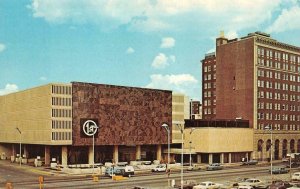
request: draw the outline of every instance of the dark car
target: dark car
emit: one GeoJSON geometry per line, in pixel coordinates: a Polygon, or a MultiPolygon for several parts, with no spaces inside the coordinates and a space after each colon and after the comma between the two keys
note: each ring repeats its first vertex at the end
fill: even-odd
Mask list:
{"type": "Polygon", "coordinates": [[[242,165],[254,165],[258,164],[258,161],[254,159],[251,160],[242,162],[242,165]]]}
{"type": "MultiPolygon", "coordinates": [[[[195,180],[185,180],[183,183],[183,189],[193,189],[193,185],[194,186],[198,184],[195,180]]],[[[172,188],[177,189],[181,189],[181,185],[179,184],[180,185],[176,185],[172,188]]]]}
{"type": "MultiPolygon", "coordinates": [[[[288,170],[284,167],[273,167],[272,169],[272,173],[275,174],[284,174],[289,172],[289,170],[288,170]]],[[[271,170],[268,171],[271,172],[271,170]]]]}
{"type": "Polygon", "coordinates": [[[275,181],[267,188],[270,189],[284,189],[288,188],[292,186],[290,183],[284,181],[278,180],[280,181],[275,181]]]}

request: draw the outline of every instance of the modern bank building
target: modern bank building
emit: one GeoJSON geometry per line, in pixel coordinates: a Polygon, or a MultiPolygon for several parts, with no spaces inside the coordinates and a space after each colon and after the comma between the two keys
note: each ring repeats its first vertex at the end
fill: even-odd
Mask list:
{"type": "Polygon", "coordinates": [[[30,163],[39,156],[44,165],[49,165],[53,157],[60,165],[89,164],[110,162],[115,163],[137,161],[152,161],[157,160],[167,164],[169,152],[171,163],[180,163],[182,153],[184,163],[228,163],[239,162],[246,157],[251,158],[254,150],[253,137],[253,129],[249,127],[249,120],[216,120],[210,121],[189,119],[190,106],[190,99],[184,95],[165,90],[150,89],[77,82],[66,84],[52,83],[18,92],[0,96],[0,153],[2,159],[15,159],[19,154],[30,163]]]}

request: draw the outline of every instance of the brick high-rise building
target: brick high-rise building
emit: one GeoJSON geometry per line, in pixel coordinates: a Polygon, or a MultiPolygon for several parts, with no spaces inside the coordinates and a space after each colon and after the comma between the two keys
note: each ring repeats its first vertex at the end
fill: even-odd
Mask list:
{"type": "Polygon", "coordinates": [[[205,55],[205,59],[201,61],[203,65],[202,68],[202,87],[203,91],[202,98],[202,118],[205,119],[214,119],[216,115],[216,58],[215,53],[210,53],[205,55]]]}
{"type": "Polygon", "coordinates": [[[270,157],[270,146],[272,139],[273,147],[273,158],[278,159],[285,157],[287,153],[300,152],[300,48],[295,46],[283,43],[271,38],[269,34],[259,32],[255,32],[239,39],[235,39],[229,40],[222,35],[216,39],[216,56],[210,55],[206,55],[203,62],[203,119],[242,119],[249,120],[250,126],[254,131],[254,142],[252,158],[265,159],[270,157]],[[270,131],[265,130],[267,127],[272,128],[273,138],[270,138],[270,131]],[[212,70],[215,66],[216,70],[212,70]]]}

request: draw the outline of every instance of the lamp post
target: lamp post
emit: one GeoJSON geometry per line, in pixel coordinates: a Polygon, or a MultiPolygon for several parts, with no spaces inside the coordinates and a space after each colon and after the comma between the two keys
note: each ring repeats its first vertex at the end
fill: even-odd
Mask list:
{"type": "MultiPolygon", "coordinates": [[[[169,165],[170,167],[170,129],[168,125],[169,124],[164,123],[163,122],[162,127],[166,129],[167,133],[168,147],[168,159],[167,170],[166,170],[168,174],[168,178],[170,174],[169,165]]],[[[168,181],[168,186],[170,185],[169,182],[169,178],[168,181]]]]}
{"type": "Polygon", "coordinates": [[[193,115],[192,107],[193,99],[190,99],[190,120],[193,118],[192,113],[193,115]]]}
{"type": "Polygon", "coordinates": [[[183,139],[184,129],[182,125],[178,124],[175,125],[179,128],[179,129],[181,133],[181,148],[182,146],[181,153],[181,189],[183,189],[183,139]]]}
{"type": "Polygon", "coordinates": [[[94,171],[95,159],[95,140],[94,142],[95,135],[97,131],[99,128],[96,124],[97,123],[93,123],[96,125],[94,125],[95,133],[93,135],[93,173],[94,175],[94,171]]]}
{"type": "Polygon", "coordinates": [[[189,145],[190,149],[189,147],[190,153],[190,168],[192,166],[192,162],[191,153],[191,146],[192,142],[191,139],[191,135],[195,129],[196,128],[191,128],[190,133],[190,142],[189,140],[190,147],[189,145]]]}
{"type": "Polygon", "coordinates": [[[92,140],[93,150],[93,155],[92,153],[93,157],[92,160],[93,174],[94,174],[95,154],[95,146],[94,137],[96,136],[94,136],[97,132],[99,128],[96,123],[96,122],[92,120],[88,120],[86,121],[85,121],[82,127],[83,128],[83,132],[88,136],[91,137],[92,135],[93,142],[92,140]]]}
{"type": "Polygon", "coordinates": [[[164,123],[163,122],[162,127],[166,129],[167,133],[167,135],[168,139],[167,137],[168,143],[168,164],[167,168],[169,168],[170,160],[170,129],[168,125],[169,124],[164,123]]]}
{"type": "Polygon", "coordinates": [[[289,157],[289,175],[291,179],[291,158],[292,158],[291,154],[287,154],[287,157],[289,157]]]}
{"type": "Polygon", "coordinates": [[[272,149],[273,143],[273,138],[272,127],[268,125],[265,127],[265,129],[270,131],[271,142],[270,147],[270,166],[271,180],[272,183],[273,179],[273,175],[272,168],[273,166],[272,162],[273,150],[272,151],[273,147],[272,149]]]}
{"type": "Polygon", "coordinates": [[[17,127],[16,126],[16,130],[19,132],[20,136],[20,158],[19,156],[20,166],[21,166],[22,157],[21,154],[21,146],[22,136],[21,138],[22,134],[21,130],[17,127]]]}

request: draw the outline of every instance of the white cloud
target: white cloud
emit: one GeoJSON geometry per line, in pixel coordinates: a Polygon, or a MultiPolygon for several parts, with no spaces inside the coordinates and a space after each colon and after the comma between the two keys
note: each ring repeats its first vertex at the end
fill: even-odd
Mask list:
{"type": "Polygon", "coordinates": [[[158,54],[160,55],[157,55],[154,59],[152,63],[152,67],[159,69],[160,69],[164,68],[169,65],[167,56],[165,54],[161,53],[158,54]]]}
{"type": "Polygon", "coordinates": [[[5,45],[0,43],[0,52],[4,51],[6,48],[6,46],[5,45]]]}
{"type": "Polygon", "coordinates": [[[11,93],[19,91],[18,90],[18,86],[15,84],[8,84],[10,83],[6,84],[6,85],[4,89],[0,89],[0,95],[5,95],[11,93]]]}
{"type": "Polygon", "coordinates": [[[226,38],[231,39],[238,38],[238,35],[236,31],[231,31],[233,30],[229,31],[225,34],[225,36],[226,38]]]}
{"type": "Polygon", "coordinates": [[[206,52],[206,54],[216,52],[216,48],[215,47],[211,49],[206,52]]]}
{"type": "Polygon", "coordinates": [[[135,50],[131,47],[129,47],[126,51],[127,54],[131,54],[135,52],[135,50]]]}
{"type": "Polygon", "coordinates": [[[174,55],[170,55],[168,58],[164,53],[159,53],[154,59],[152,63],[152,67],[158,69],[162,69],[170,65],[170,63],[174,63],[176,61],[176,57],[174,55]]]}
{"type": "Polygon", "coordinates": [[[171,37],[165,37],[167,38],[163,38],[160,46],[162,48],[171,48],[175,46],[175,39],[171,37]]]}
{"type": "Polygon", "coordinates": [[[200,87],[197,80],[196,81],[195,77],[189,74],[168,75],[155,74],[150,76],[151,80],[151,82],[147,85],[144,87],[149,88],[162,89],[166,90],[170,90],[186,94],[190,96],[193,96],[190,94],[194,94],[194,93],[193,89],[198,88],[200,87]]]}
{"type": "Polygon", "coordinates": [[[275,21],[267,30],[269,32],[282,32],[291,30],[300,29],[300,23],[298,19],[300,18],[300,8],[299,6],[295,6],[288,10],[287,9],[283,9],[281,13],[275,21]]]}
{"type": "Polygon", "coordinates": [[[39,79],[42,81],[46,81],[48,79],[44,76],[41,76],[39,79]]]}
{"type": "Polygon", "coordinates": [[[181,30],[186,27],[189,32],[193,30],[198,32],[201,26],[201,33],[205,30],[231,30],[236,31],[247,28],[255,27],[271,18],[272,14],[280,5],[284,4],[284,0],[273,0],[271,4],[269,1],[261,0],[242,1],[240,0],[187,0],[183,1],[173,0],[140,0],[132,1],[116,0],[112,1],[104,0],[33,0],[29,6],[33,13],[34,17],[42,18],[49,22],[58,23],[70,22],[77,23],[83,23],[90,22],[99,24],[103,29],[108,28],[115,28],[124,25],[131,29],[141,31],[181,30]]]}

